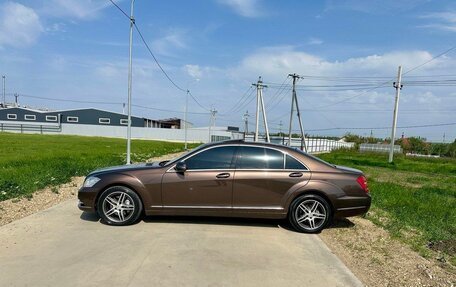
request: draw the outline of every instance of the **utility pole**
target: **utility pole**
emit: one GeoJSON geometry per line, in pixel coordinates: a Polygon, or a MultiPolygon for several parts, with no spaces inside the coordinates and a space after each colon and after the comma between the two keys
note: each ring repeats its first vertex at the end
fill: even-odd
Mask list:
{"type": "Polygon", "coordinates": [[[400,91],[402,89],[403,85],[401,84],[402,72],[402,68],[400,65],[398,68],[397,81],[393,83],[393,87],[396,89],[395,104],[393,118],[393,122],[391,136],[391,141],[389,155],[389,163],[393,163],[394,146],[394,142],[395,138],[397,121],[397,116],[399,103],[400,91]]]}
{"type": "Polygon", "coordinates": [[[4,75],[2,75],[2,79],[3,93],[3,107],[6,107],[6,76],[4,75]]]}
{"type": "Polygon", "coordinates": [[[15,107],[18,107],[18,100],[19,94],[15,93],[14,95],[15,99],[15,107]]]}
{"type": "Polygon", "coordinates": [[[187,121],[188,103],[188,97],[190,92],[187,88],[186,94],[186,98],[184,118],[184,139],[185,143],[184,146],[184,150],[186,151],[188,147],[187,140],[187,121]]]}
{"type": "Polygon", "coordinates": [[[128,115],[127,138],[127,147],[126,164],[131,164],[131,119],[132,85],[132,50],[133,32],[133,28],[135,21],[133,16],[134,8],[134,1],[136,0],[131,0],[130,19],[130,23],[129,46],[129,60],[128,83],[128,115]]]}
{"type": "Polygon", "coordinates": [[[445,138],[446,136],[444,131],[443,136],[443,145],[445,142],[445,138]]]}
{"type": "Polygon", "coordinates": [[[257,98],[256,119],[256,125],[254,141],[256,142],[258,141],[259,129],[259,118],[260,108],[261,108],[264,124],[266,136],[266,142],[270,142],[269,132],[267,122],[266,114],[263,97],[263,88],[267,87],[267,85],[264,85],[260,76],[258,82],[251,85],[256,86],[257,92],[257,98]]]}
{"type": "Polygon", "coordinates": [[[122,111],[123,114],[125,114],[125,108],[126,104],[124,103],[121,105],[123,106],[122,111]]]}
{"type": "Polygon", "coordinates": [[[301,134],[301,150],[303,150],[307,152],[307,147],[305,141],[305,135],[302,122],[300,111],[297,98],[296,91],[296,80],[302,78],[302,77],[298,75],[295,73],[287,75],[293,78],[292,100],[290,117],[289,128],[289,140],[288,145],[291,146],[292,134],[292,122],[294,110],[294,106],[296,105],[297,116],[298,118],[301,134]]]}
{"type": "Polygon", "coordinates": [[[244,115],[243,114],[244,124],[244,138],[245,140],[247,133],[248,135],[248,119],[250,115],[248,113],[248,109],[244,115]]]}
{"type": "Polygon", "coordinates": [[[184,114],[184,139],[185,143],[184,150],[187,150],[188,148],[188,139],[187,141],[188,125],[187,123],[188,119],[188,103],[190,92],[189,88],[190,84],[194,82],[197,82],[201,79],[197,78],[192,81],[193,82],[188,82],[187,85],[186,94],[186,98],[184,114]]]}
{"type": "Polygon", "coordinates": [[[215,108],[211,108],[210,113],[210,121],[208,131],[209,129],[209,137],[208,141],[210,144],[211,140],[211,132],[213,131],[211,131],[213,124],[215,127],[215,122],[217,110],[215,108]]]}

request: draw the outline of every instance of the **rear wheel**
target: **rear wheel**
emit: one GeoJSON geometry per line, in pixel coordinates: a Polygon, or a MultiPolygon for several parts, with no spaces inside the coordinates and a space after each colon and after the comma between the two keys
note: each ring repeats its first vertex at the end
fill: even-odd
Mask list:
{"type": "Polygon", "coordinates": [[[307,233],[315,233],[319,232],[329,223],[331,216],[331,209],[328,203],[325,199],[320,196],[312,194],[307,194],[309,195],[304,195],[297,198],[293,201],[290,207],[288,218],[291,224],[297,231],[307,233]]]}
{"type": "Polygon", "coordinates": [[[114,186],[105,190],[100,197],[97,204],[97,210],[100,216],[107,224],[119,226],[132,224],[136,222],[141,215],[142,209],[142,203],[138,195],[132,190],[123,186],[114,186]]]}

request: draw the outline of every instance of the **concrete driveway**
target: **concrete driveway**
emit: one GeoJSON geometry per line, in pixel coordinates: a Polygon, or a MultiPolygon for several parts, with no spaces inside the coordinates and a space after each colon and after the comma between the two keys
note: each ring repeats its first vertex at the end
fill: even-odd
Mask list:
{"type": "Polygon", "coordinates": [[[0,286],[298,286],[363,286],[359,281],[316,235],[300,234],[280,227],[277,221],[234,219],[150,217],[136,225],[125,227],[112,227],[99,223],[95,216],[81,213],[76,206],[76,201],[71,200],[0,228],[0,286]]]}

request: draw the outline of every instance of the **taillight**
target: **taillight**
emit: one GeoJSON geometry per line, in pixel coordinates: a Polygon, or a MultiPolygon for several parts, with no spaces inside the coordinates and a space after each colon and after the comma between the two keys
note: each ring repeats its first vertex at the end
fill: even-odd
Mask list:
{"type": "Polygon", "coordinates": [[[369,190],[366,177],[363,175],[362,175],[358,177],[356,181],[357,181],[357,182],[366,193],[369,193],[369,190]]]}

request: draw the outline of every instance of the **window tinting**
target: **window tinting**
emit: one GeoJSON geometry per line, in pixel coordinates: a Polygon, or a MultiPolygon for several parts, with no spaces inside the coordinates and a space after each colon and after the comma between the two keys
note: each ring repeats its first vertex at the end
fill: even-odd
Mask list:
{"type": "Polygon", "coordinates": [[[288,169],[295,170],[293,169],[302,170],[306,170],[307,168],[302,164],[294,158],[288,155],[286,157],[286,169],[288,169]]]}
{"type": "Polygon", "coordinates": [[[238,168],[243,169],[283,169],[284,165],[283,153],[279,151],[274,150],[265,148],[251,147],[247,147],[243,146],[245,147],[241,147],[241,154],[240,163],[238,168]]]}
{"type": "Polygon", "coordinates": [[[188,170],[203,169],[228,169],[232,168],[233,157],[235,152],[236,148],[235,146],[229,146],[223,147],[213,148],[202,152],[186,160],[185,161],[188,170]]]}

